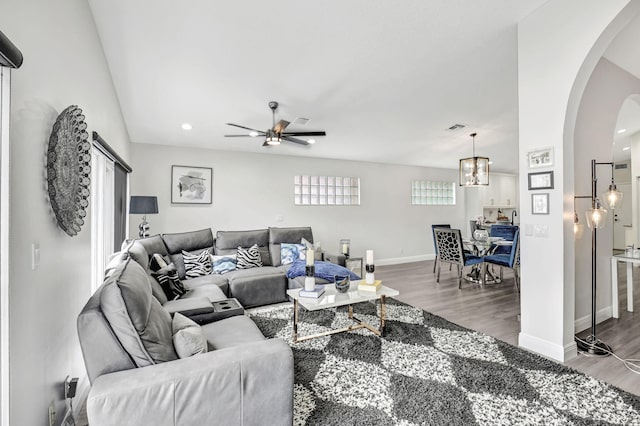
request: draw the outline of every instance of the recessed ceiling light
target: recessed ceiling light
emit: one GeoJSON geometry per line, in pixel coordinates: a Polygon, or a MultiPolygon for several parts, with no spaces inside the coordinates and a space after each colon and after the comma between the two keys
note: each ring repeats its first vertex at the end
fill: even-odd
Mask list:
{"type": "Polygon", "coordinates": [[[190,130],[192,129],[192,125],[188,123],[183,123],[181,126],[182,129],[185,130],[190,130]]]}
{"type": "Polygon", "coordinates": [[[258,136],[258,132],[254,131],[250,131],[252,132],[249,132],[249,136],[254,137],[258,136]]]}
{"type": "Polygon", "coordinates": [[[618,134],[622,134],[622,133],[626,132],[627,129],[623,128],[621,130],[620,128],[617,132],[618,134]]]}
{"type": "Polygon", "coordinates": [[[627,151],[631,148],[627,146],[628,147],[624,147],[623,150],[623,151],[627,151]]]}
{"type": "Polygon", "coordinates": [[[315,142],[315,139],[309,139],[308,142],[310,144],[315,144],[316,140],[315,142]]]}
{"type": "Polygon", "coordinates": [[[488,163],[489,165],[493,164],[493,161],[489,161],[488,163]]]}

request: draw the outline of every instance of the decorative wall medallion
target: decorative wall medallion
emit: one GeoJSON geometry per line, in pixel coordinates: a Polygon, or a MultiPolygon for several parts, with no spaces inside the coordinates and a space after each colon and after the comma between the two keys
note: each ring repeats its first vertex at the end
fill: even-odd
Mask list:
{"type": "Polygon", "coordinates": [[[59,225],[69,236],[76,236],[84,223],[90,190],[91,156],[91,146],[86,129],[85,117],[79,107],[75,105],[70,105],[58,117],[53,127],[48,146],[47,161],[47,178],[49,199],[59,225]]]}

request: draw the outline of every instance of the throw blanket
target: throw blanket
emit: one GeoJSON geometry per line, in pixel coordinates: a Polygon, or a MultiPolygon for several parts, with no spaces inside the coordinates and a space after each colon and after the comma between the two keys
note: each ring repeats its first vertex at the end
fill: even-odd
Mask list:
{"type": "MultiPolygon", "coordinates": [[[[334,276],[350,276],[350,280],[360,280],[359,276],[348,269],[339,265],[323,261],[315,261],[315,277],[324,279],[330,282],[334,282],[334,276]]],[[[306,268],[306,261],[302,260],[297,260],[291,264],[291,266],[287,272],[287,278],[294,278],[306,275],[305,266],[306,268]]]]}

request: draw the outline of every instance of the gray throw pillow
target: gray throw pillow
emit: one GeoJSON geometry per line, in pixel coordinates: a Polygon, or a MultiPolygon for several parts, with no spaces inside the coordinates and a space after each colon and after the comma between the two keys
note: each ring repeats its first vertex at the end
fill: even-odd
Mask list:
{"type": "Polygon", "coordinates": [[[184,358],[207,352],[208,344],[200,325],[199,325],[190,319],[179,313],[175,313],[172,321],[173,337],[173,341],[176,352],[180,358],[184,358]]]}

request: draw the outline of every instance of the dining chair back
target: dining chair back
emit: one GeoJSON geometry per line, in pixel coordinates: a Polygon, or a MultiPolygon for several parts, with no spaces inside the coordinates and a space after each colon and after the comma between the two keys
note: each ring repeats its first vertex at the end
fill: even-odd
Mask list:
{"type": "Polygon", "coordinates": [[[476,220],[470,220],[470,233],[469,240],[475,240],[474,234],[475,230],[479,229],[476,220]]]}
{"type": "MultiPolygon", "coordinates": [[[[514,236],[518,229],[518,226],[508,225],[501,225],[495,224],[491,226],[490,233],[490,237],[500,237],[508,241],[514,241],[514,236]]],[[[507,254],[511,252],[512,246],[497,246],[493,252],[492,250],[492,254],[507,254]]]]}
{"type": "Polygon", "coordinates": [[[439,282],[441,267],[442,263],[456,264],[458,271],[458,280],[459,288],[461,287],[463,270],[465,266],[477,265],[483,263],[484,257],[471,254],[464,251],[460,229],[435,228],[434,230],[438,252],[438,260],[437,277],[436,281],[439,282]]]}
{"type": "Polygon", "coordinates": [[[503,277],[502,267],[511,268],[514,272],[515,283],[518,291],[520,291],[520,258],[519,235],[519,229],[516,229],[513,239],[513,245],[504,247],[510,249],[508,253],[501,253],[488,255],[483,258],[486,263],[500,266],[500,281],[503,277]]]}
{"type": "Polygon", "coordinates": [[[434,232],[436,228],[446,228],[450,229],[452,225],[448,224],[433,224],[431,225],[432,229],[432,234],[435,252],[435,257],[434,262],[433,271],[435,274],[436,266],[436,265],[438,261],[438,248],[436,242],[435,232],[434,232]]]}

